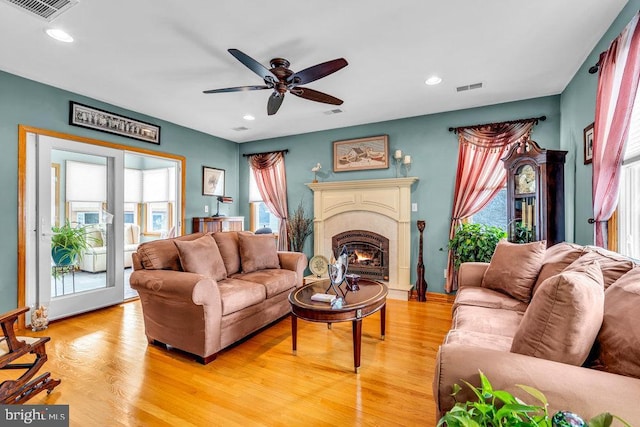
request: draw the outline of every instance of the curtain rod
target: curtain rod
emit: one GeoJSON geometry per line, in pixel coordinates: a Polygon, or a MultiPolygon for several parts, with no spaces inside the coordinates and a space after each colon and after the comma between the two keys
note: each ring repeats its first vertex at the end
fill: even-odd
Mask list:
{"type": "Polygon", "coordinates": [[[518,120],[513,120],[501,122],[493,123],[482,124],[478,124],[470,126],[450,127],[447,129],[451,132],[457,133],[458,129],[465,128],[472,128],[484,126],[491,126],[510,123],[519,122],[525,122],[534,121],[536,125],[540,121],[545,121],[547,116],[543,115],[542,116],[533,118],[522,119],[518,120]]]}
{"type": "Polygon", "coordinates": [[[246,157],[250,157],[256,155],[260,155],[276,153],[282,153],[287,154],[289,150],[287,149],[283,150],[278,150],[269,152],[253,153],[244,154],[241,156],[246,157]]]}

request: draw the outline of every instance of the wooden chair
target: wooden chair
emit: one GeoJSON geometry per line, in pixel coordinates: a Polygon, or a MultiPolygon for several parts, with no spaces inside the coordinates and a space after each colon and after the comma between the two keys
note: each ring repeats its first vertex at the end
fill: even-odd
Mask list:
{"type": "Polygon", "coordinates": [[[50,339],[49,337],[16,337],[14,329],[14,324],[19,316],[29,311],[28,306],[10,311],[0,316],[0,324],[3,334],[0,338],[0,370],[17,369],[25,369],[24,373],[15,380],[6,380],[0,383],[0,404],[19,404],[23,403],[40,392],[47,389],[47,395],[60,383],[60,379],[52,379],[49,372],[40,375],[34,379],[32,379],[47,360],[45,345],[50,339]],[[25,357],[30,360],[32,354],[36,356],[32,362],[12,363],[18,359],[25,357]]]}

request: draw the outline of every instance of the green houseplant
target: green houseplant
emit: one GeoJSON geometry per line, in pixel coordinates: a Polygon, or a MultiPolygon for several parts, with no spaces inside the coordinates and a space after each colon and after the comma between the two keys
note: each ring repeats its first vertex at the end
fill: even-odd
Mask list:
{"type": "Polygon", "coordinates": [[[51,249],[52,256],[54,263],[58,266],[69,266],[75,264],[78,258],[82,257],[83,253],[90,245],[93,239],[88,236],[86,227],[79,225],[73,227],[67,219],[64,224],[60,226],[52,226],[51,249]]]}
{"type": "MultiPolygon", "coordinates": [[[[522,385],[516,385],[539,402],[534,405],[528,405],[505,390],[494,390],[491,384],[485,375],[479,370],[481,386],[476,387],[465,381],[464,382],[476,395],[477,401],[457,402],[439,421],[437,426],[458,427],[509,427],[513,426],[528,427],[564,427],[584,425],[590,427],[610,427],[615,418],[627,427],[631,427],[627,422],[616,416],[608,413],[601,414],[584,423],[580,424],[581,419],[573,414],[558,412],[551,418],[548,413],[548,401],[542,392],[533,387],[522,385]]],[[[454,384],[452,396],[455,398],[462,388],[458,384],[454,384]]]]}
{"type": "Polygon", "coordinates": [[[449,242],[448,246],[452,253],[456,272],[462,262],[490,262],[491,258],[500,239],[504,238],[507,236],[505,231],[498,227],[483,224],[463,223],[457,230],[455,235],[449,242]]]}
{"type": "Polygon", "coordinates": [[[304,208],[303,203],[301,200],[297,207],[289,216],[286,221],[287,230],[289,238],[290,251],[302,252],[306,238],[313,233],[313,218],[307,217],[304,208]]]}

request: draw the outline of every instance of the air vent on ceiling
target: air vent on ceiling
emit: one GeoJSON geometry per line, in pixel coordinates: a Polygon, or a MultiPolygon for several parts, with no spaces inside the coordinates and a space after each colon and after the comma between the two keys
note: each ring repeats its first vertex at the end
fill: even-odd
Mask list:
{"type": "Polygon", "coordinates": [[[324,112],[325,115],[329,115],[342,113],[344,111],[338,108],[336,109],[328,110],[324,112]]]}
{"type": "Polygon", "coordinates": [[[238,127],[232,128],[232,130],[237,131],[244,131],[249,130],[249,128],[242,126],[238,127]]]}
{"type": "Polygon", "coordinates": [[[65,12],[78,3],[78,0],[0,0],[29,13],[50,22],[65,12]]]}
{"type": "Polygon", "coordinates": [[[468,90],[479,89],[483,87],[483,83],[477,83],[473,84],[467,85],[457,87],[456,90],[458,92],[466,91],[468,90]]]}

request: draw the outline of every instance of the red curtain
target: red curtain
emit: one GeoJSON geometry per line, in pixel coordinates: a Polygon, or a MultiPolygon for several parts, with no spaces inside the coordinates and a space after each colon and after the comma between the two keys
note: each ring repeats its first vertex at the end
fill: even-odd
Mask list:
{"type": "MultiPolygon", "coordinates": [[[[453,238],[457,229],[464,218],[471,216],[479,211],[489,203],[506,183],[506,172],[501,160],[514,143],[529,139],[533,125],[538,122],[536,118],[531,120],[493,124],[483,126],[457,129],[459,140],[459,153],[449,238],[453,238]]],[[[445,287],[445,292],[451,292],[457,289],[457,281],[452,254],[449,250],[447,262],[447,279],[445,287]]]]}
{"type": "Polygon", "coordinates": [[[617,206],[619,193],[620,173],[626,141],[628,135],[631,115],[640,77],[640,32],[638,26],[639,14],[638,13],[623,31],[611,44],[608,50],[601,54],[599,63],[600,69],[596,99],[596,112],[594,128],[592,194],[595,225],[595,245],[603,247],[607,246],[607,222],[611,217],[617,206]]]}
{"type": "Polygon", "coordinates": [[[288,245],[289,241],[286,224],[288,210],[287,197],[287,186],[284,159],[284,152],[274,152],[272,153],[266,153],[256,154],[249,156],[248,161],[255,178],[255,181],[263,201],[269,209],[279,220],[278,250],[284,251],[288,250],[288,245]]]}

